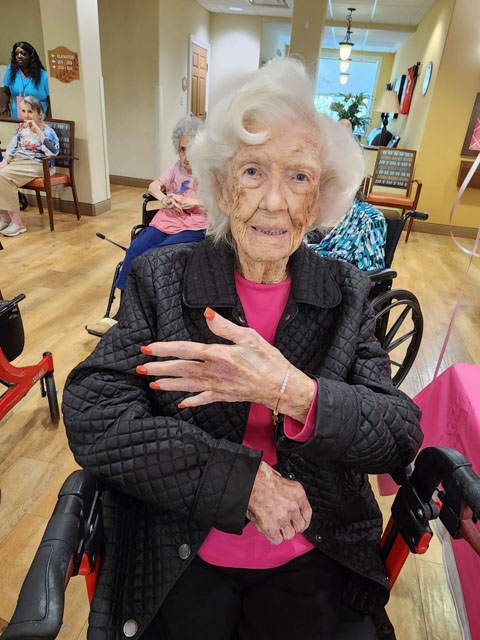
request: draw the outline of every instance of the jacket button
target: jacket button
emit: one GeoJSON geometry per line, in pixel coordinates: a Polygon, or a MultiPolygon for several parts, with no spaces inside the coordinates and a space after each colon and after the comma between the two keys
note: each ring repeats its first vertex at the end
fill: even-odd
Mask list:
{"type": "Polygon", "coordinates": [[[178,554],[180,558],[180,559],[185,560],[189,557],[191,553],[191,549],[189,545],[185,543],[178,548],[178,554]]]}
{"type": "Polygon", "coordinates": [[[317,542],[322,542],[322,536],[320,534],[316,534],[315,538],[317,542]]]}
{"type": "Polygon", "coordinates": [[[290,472],[286,476],[286,478],[292,481],[296,480],[295,479],[295,474],[290,472]]]}
{"type": "Polygon", "coordinates": [[[125,622],[123,626],[123,633],[125,637],[130,638],[136,635],[136,634],[138,630],[138,625],[136,621],[132,619],[130,619],[125,622]]]}

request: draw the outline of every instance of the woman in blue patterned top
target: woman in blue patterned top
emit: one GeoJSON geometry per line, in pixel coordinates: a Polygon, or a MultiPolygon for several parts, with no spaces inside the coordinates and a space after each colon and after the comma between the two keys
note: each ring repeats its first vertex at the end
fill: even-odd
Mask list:
{"type": "Polygon", "coordinates": [[[364,272],[385,267],[385,248],[387,228],[385,218],[381,212],[359,198],[357,194],[352,206],[342,219],[319,243],[310,245],[317,253],[346,261],[355,265],[364,272]]]}
{"type": "Polygon", "coordinates": [[[0,164],[0,232],[5,236],[11,237],[24,233],[26,229],[19,212],[18,193],[18,188],[26,184],[35,178],[43,177],[43,171],[42,160],[46,157],[51,157],[50,166],[50,174],[55,173],[53,157],[59,154],[59,142],[55,131],[43,122],[43,108],[41,103],[36,97],[26,96],[21,104],[21,109],[24,120],[18,127],[15,134],[7,147],[4,158],[0,164]]]}

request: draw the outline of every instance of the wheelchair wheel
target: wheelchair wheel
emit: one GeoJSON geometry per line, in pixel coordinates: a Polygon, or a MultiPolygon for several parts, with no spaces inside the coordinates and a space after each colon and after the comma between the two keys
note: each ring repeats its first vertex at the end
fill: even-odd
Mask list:
{"type": "Polygon", "coordinates": [[[380,343],[387,352],[390,358],[392,369],[392,382],[398,387],[403,381],[411,368],[418,352],[423,334],[423,318],[419,302],[414,294],[405,290],[395,289],[384,292],[371,301],[374,308],[376,321],[375,334],[380,343]]]}
{"type": "Polygon", "coordinates": [[[54,423],[58,423],[60,418],[59,406],[58,404],[57,391],[54,378],[53,373],[47,374],[43,380],[45,385],[45,394],[47,397],[49,408],[51,420],[54,423]]]}
{"type": "Polygon", "coordinates": [[[20,210],[24,210],[27,209],[28,203],[28,201],[26,195],[22,192],[19,191],[18,194],[20,210]]]}

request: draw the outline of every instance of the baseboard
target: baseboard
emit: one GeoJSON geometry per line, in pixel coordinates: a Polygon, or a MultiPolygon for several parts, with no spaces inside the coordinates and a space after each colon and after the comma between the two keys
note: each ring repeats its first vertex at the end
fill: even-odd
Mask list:
{"type": "Polygon", "coordinates": [[[455,237],[472,238],[476,238],[478,228],[473,228],[461,226],[450,226],[449,224],[445,224],[430,222],[426,222],[414,220],[412,227],[412,230],[417,232],[441,235],[450,235],[452,230],[455,236],[455,237]]]}
{"type": "Polygon", "coordinates": [[[113,184],[125,186],[139,187],[148,189],[149,186],[152,181],[152,179],[137,178],[125,176],[115,175],[110,175],[110,183],[113,184]]]}
{"type": "MultiPolygon", "coordinates": [[[[79,211],[80,215],[89,216],[96,216],[111,209],[111,200],[109,199],[96,203],[79,202],[79,211]]],[[[75,214],[74,202],[69,200],[64,200],[57,197],[53,197],[53,204],[54,210],[64,213],[71,213],[75,214]]],[[[29,205],[37,207],[37,200],[35,194],[30,192],[24,192],[27,198],[29,205]]],[[[48,215],[46,196],[41,196],[44,212],[44,213],[48,215]]]]}

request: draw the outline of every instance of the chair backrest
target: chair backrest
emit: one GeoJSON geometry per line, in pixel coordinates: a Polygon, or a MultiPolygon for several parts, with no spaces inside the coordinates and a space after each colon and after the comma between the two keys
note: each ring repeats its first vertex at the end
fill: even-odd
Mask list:
{"type": "MultiPolygon", "coordinates": [[[[45,122],[45,123],[53,129],[54,129],[58,137],[60,145],[59,155],[65,155],[74,156],[74,146],[75,122],[73,121],[51,119],[45,122]]],[[[59,158],[54,160],[55,166],[64,167],[70,167],[71,160],[59,158]]]]}
{"type": "Polygon", "coordinates": [[[400,149],[396,148],[380,147],[378,151],[375,167],[372,179],[372,185],[389,187],[403,189],[409,191],[413,176],[416,154],[416,150],[400,149]]]}

